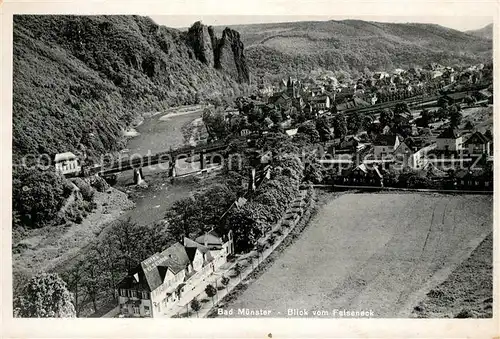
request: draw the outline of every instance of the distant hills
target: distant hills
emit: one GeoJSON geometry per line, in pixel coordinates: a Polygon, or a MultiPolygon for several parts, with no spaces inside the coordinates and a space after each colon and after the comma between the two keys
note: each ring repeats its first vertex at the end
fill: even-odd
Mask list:
{"type": "Polygon", "coordinates": [[[120,150],[121,130],[139,114],[159,110],[173,105],[192,104],[243,94],[248,85],[249,75],[238,33],[230,29],[224,30],[220,35],[208,33],[208,28],[198,23],[189,33],[159,26],[151,18],[135,16],[99,16],[15,15],[13,30],[13,151],[14,161],[27,154],[54,154],[59,152],[85,150],[87,154],[96,156],[108,151],[120,150]],[[210,63],[204,58],[211,56],[210,63]]]}
{"type": "Polygon", "coordinates": [[[468,34],[472,35],[485,39],[493,40],[493,24],[490,24],[482,28],[475,30],[471,30],[465,32],[468,34]]]}
{"type": "Polygon", "coordinates": [[[320,67],[333,70],[361,71],[367,66],[371,71],[401,67],[422,66],[432,62],[449,65],[474,63],[492,59],[492,41],[487,39],[437,25],[410,23],[405,24],[372,22],[356,20],[337,21],[297,22],[230,26],[240,32],[246,51],[246,55],[251,71],[258,74],[295,73],[305,72],[320,67]]]}

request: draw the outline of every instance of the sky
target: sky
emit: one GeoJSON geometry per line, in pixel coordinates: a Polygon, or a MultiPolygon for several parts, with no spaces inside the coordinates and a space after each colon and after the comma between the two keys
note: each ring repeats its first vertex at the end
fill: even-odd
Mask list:
{"type": "Polygon", "coordinates": [[[462,31],[478,29],[483,27],[493,22],[493,17],[489,16],[401,16],[351,15],[338,16],[300,15],[197,15],[152,15],[151,18],[158,24],[176,28],[183,28],[191,26],[196,21],[201,21],[207,25],[234,25],[243,24],[266,23],[291,22],[298,21],[319,21],[336,20],[355,19],[369,21],[404,23],[412,22],[415,23],[432,23],[462,31]]]}

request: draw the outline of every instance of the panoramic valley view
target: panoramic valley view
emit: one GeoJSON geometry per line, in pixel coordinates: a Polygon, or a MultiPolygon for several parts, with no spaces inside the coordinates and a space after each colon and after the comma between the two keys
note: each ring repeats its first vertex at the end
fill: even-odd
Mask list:
{"type": "Polygon", "coordinates": [[[199,20],[184,28],[170,28],[147,16],[14,15],[13,26],[12,229],[13,312],[15,317],[144,318],[225,318],[248,317],[363,318],[492,318],[493,300],[493,23],[477,30],[461,31],[434,24],[377,22],[357,20],[326,20],[209,27],[199,20]]]}

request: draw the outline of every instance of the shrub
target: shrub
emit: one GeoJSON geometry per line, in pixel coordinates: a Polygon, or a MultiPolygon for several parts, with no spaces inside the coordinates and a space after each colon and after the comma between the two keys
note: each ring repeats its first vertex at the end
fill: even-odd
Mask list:
{"type": "Polygon", "coordinates": [[[471,310],[466,309],[462,309],[455,317],[456,318],[473,318],[475,317],[471,310]]]}
{"type": "Polygon", "coordinates": [[[267,241],[270,245],[273,245],[274,244],[276,240],[276,236],[272,235],[270,235],[267,241]]]}
{"type": "Polygon", "coordinates": [[[109,188],[109,184],[103,178],[99,176],[95,176],[93,179],[92,184],[91,186],[97,190],[99,192],[104,192],[109,188]]]}
{"type": "Polygon", "coordinates": [[[76,178],[73,182],[79,188],[80,192],[81,193],[84,200],[89,202],[93,201],[93,199],[95,192],[91,186],[88,182],[80,178],[76,178]]]}
{"type": "Polygon", "coordinates": [[[68,185],[64,183],[66,179],[57,173],[50,171],[44,171],[37,169],[31,169],[23,167],[16,167],[13,172],[13,180],[12,184],[13,188],[13,210],[15,218],[14,225],[18,227],[39,228],[53,222],[54,217],[63,205],[65,200],[68,195],[68,185]]]}

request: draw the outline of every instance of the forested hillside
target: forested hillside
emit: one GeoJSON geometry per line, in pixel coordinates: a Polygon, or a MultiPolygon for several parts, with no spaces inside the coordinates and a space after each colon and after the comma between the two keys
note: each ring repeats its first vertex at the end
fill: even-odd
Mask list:
{"type": "Polygon", "coordinates": [[[237,32],[227,29],[219,40],[214,36],[219,59],[224,60],[216,65],[208,65],[197,57],[195,39],[187,33],[157,25],[150,18],[133,16],[26,16],[14,16],[13,46],[14,50],[13,71],[13,149],[14,161],[27,154],[52,154],[85,149],[90,156],[119,149],[120,131],[139,113],[155,111],[168,106],[197,103],[241,94],[248,86],[248,69],[244,61],[243,48],[237,32]]]}
{"type": "Polygon", "coordinates": [[[466,33],[485,39],[493,39],[493,24],[490,24],[482,28],[476,30],[472,30],[466,31],[466,33]]]}
{"type": "Polygon", "coordinates": [[[435,62],[448,65],[467,64],[484,61],[492,58],[492,41],[437,25],[408,23],[404,24],[369,22],[356,20],[345,20],[343,21],[300,22],[231,26],[239,32],[246,47],[246,54],[249,65],[253,73],[268,74],[283,73],[301,73],[320,67],[332,70],[361,71],[366,67],[373,71],[416,66],[423,66],[431,62],[435,62]]]}

